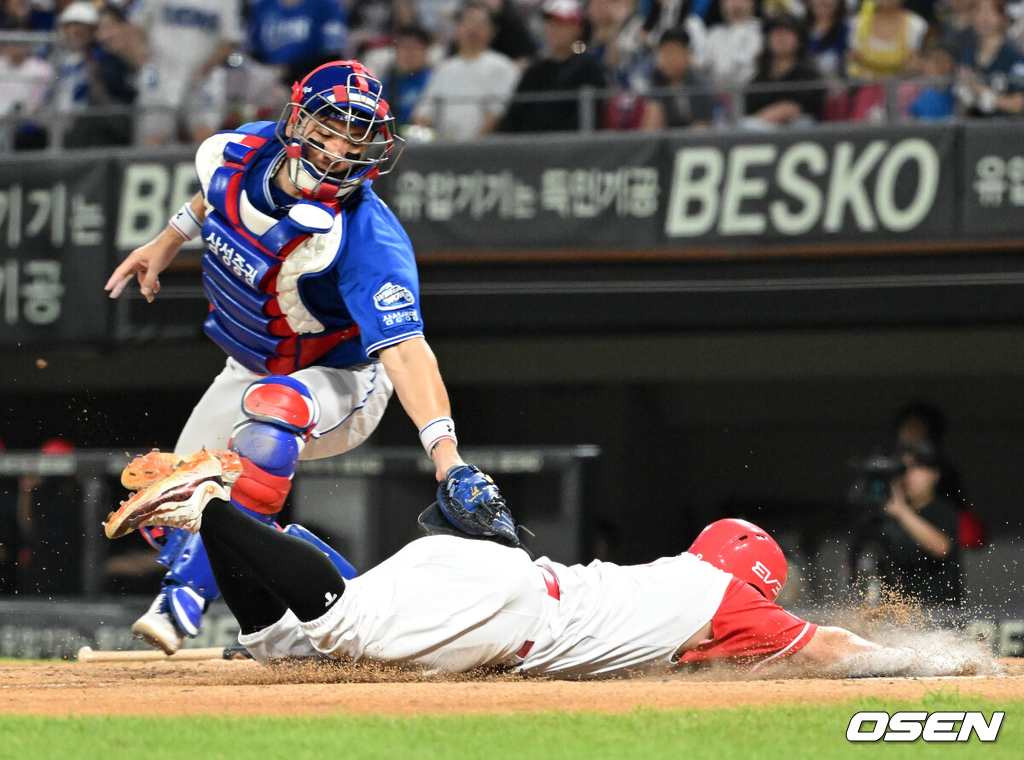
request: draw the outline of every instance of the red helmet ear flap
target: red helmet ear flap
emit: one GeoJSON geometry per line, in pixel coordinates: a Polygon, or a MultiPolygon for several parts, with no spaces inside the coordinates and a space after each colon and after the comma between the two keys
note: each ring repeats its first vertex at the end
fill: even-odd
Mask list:
{"type": "Polygon", "coordinates": [[[754,586],[770,601],[774,602],[787,580],[788,566],[782,550],[766,531],[745,520],[731,518],[716,521],[705,527],[687,551],[705,561],[754,586]]]}

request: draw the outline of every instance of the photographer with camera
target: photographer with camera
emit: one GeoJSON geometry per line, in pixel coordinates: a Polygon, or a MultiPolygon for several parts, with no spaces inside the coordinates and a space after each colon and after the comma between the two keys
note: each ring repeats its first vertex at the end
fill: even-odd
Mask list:
{"type": "MultiPolygon", "coordinates": [[[[960,476],[946,456],[940,456],[941,474],[936,491],[958,507],[958,544],[960,549],[980,549],[986,545],[988,532],[984,522],[974,510],[963,489],[960,476]]],[[[930,442],[939,452],[944,451],[944,438],[947,425],[945,415],[935,406],[926,402],[914,401],[901,408],[892,422],[898,445],[903,446],[919,441],[930,442]]]]}
{"type": "Polygon", "coordinates": [[[936,447],[928,441],[916,441],[902,446],[904,472],[892,481],[889,498],[883,506],[884,514],[880,528],[878,574],[884,586],[929,606],[959,606],[961,598],[961,580],[958,562],[958,509],[956,504],[939,492],[938,487],[942,474],[942,466],[936,447]]]}
{"type": "Polygon", "coordinates": [[[961,580],[958,562],[958,505],[939,490],[943,469],[937,448],[929,441],[917,440],[903,444],[897,457],[875,456],[854,465],[859,475],[848,496],[848,502],[861,516],[851,549],[850,564],[856,582],[864,588],[867,602],[876,604],[883,600],[883,589],[931,607],[956,607],[961,602],[961,580]]]}

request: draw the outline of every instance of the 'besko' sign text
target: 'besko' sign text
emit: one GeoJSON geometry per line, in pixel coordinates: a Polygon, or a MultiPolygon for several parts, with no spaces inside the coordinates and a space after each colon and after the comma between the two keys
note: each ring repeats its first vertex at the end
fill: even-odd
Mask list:
{"type": "Polygon", "coordinates": [[[667,240],[752,237],[780,240],[804,236],[817,240],[830,237],[897,239],[910,232],[916,238],[944,237],[953,234],[953,141],[951,132],[918,132],[884,138],[873,132],[837,133],[824,130],[820,136],[733,139],[705,144],[682,144],[675,148],[663,229],[667,240]]]}

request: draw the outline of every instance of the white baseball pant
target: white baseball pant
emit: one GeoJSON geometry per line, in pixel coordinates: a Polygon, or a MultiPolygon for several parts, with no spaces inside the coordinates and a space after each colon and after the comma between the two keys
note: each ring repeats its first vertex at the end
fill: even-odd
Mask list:
{"type": "MultiPolygon", "coordinates": [[[[351,450],[365,441],[378,426],[394,388],[381,363],[371,363],[348,368],[310,367],[292,373],[291,377],[304,383],[316,397],[321,409],[320,419],[313,432],[320,437],[310,437],[299,458],[305,460],[329,457],[351,450]]],[[[233,359],[228,357],[225,368],[215,379],[192,412],[181,433],[174,450],[176,454],[185,455],[203,448],[226,449],[236,424],[246,419],[240,406],[244,391],[261,376],[246,369],[233,359]]]]}

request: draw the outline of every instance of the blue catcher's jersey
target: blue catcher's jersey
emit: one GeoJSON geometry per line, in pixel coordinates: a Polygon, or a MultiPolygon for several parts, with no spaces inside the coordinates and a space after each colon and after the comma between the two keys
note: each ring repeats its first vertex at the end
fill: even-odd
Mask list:
{"type": "Polygon", "coordinates": [[[270,181],[285,159],[284,149],[274,136],[275,122],[257,122],[210,138],[197,152],[197,169],[208,204],[213,205],[202,230],[208,247],[203,262],[205,288],[213,306],[206,325],[207,334],[244,366],[260,374],[285,374],[308,365],[343,367],[369,362],[384,348],[424,334],[419,308],[419,282],[411,242],[397,219],[366,182],[336,208],[291,198],[270,181]],[[297,246],[301,231],[292,220],[303,218],[295,209],[304,205],[331,210],[335,227],[324,233],[316,233],[297,246]]]}

